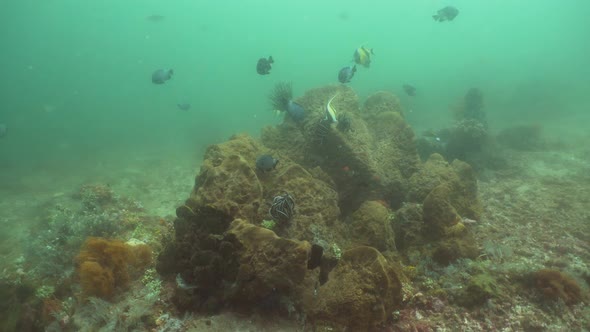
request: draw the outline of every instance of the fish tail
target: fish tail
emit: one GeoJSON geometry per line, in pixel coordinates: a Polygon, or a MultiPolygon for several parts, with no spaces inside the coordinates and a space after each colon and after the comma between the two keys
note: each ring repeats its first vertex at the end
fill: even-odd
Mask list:
{"type": "Polygon", "coordinates": [[[273,64],[274,62],[274,60],[272,56],[271,57],[270,55],[268,59],[269,63],[273,64]]]}
{"type": "Polygon", "coordinates": [[[435,21],[439,21],[439,15],[434,15],[432,16],[435,21]]]}
{"type": "Polygon", "coordinates": [[[352,69],[352,73],[355,73],[357,69],[356,66],[356,64],[355,64],[352,69]]]}

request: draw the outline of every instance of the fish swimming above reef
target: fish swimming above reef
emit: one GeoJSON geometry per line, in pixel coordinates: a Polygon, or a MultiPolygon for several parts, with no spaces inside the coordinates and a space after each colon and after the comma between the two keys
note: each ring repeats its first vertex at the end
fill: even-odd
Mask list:
{"type": "Polygon", "coordinates": [[[157,84],[163,84],[167,81],[172,78],[172,76],[174,73],[172,69],[158,69],[153,72],[152,77],[152,83],[157,84]]]}
{"type": "Polygon", "coordinates": [[[337,113],[333,106],[331,104],[334,99],[338,94],[336,94],[330,99],[326,105],[326,116],[325,120],[327,120],[331,123],[337,123],[338,121],[337,117],[337,113]]]}
{"type": "Polygon", "coordinates": [[[256,168],[260,171],[265,172],[269,172],[275,169],[279,161],[279,160],[274,158],[270,155],[262,155],[257,158],[256,163],[256,168]]]}
{"type": "Polygon", "coordinates": [[[261,75],[266,75],[270,74],[270,70],[272,69],[272,66],[271,66],[274,62],[273,58],[274,57],[270,56],[267,58],[260,58],[257,63],[256,69],[258,74],[261,75]]]}
{"type": "Polygon", "coordinates": [[[435,130],[433,129],[429,129],[422,132],[422,136],[425,137],[432,139],[432,140],[440,143],[444,143],[448,142],[449,139],[451,134],[449,129],[444,128],[446,129],[435,130]]]}
{"type": "Polygon", "coordinates": [[[343,68],[339,71],[338,78],[339,82],[344,83],[348,83],[353,77],[356,71],[356,65],[352,66],[348,66],[343,68]]]}
{"type": "Polygon", "coordinates": [[[404,84],[403,87],[404,90],[408,96],[415,96],[416,92],[416,88],[413,86],[408,84],[404,84]]]}
{"type": "Polygon", "coordinates": [[[373,49],[368,49],[363,46],[357,48],[354,53],[353,56],[355,63],[363,66],[368,68],[370,66],[371,60],[371,55],[374,55],[373,49]]]}
{"type": "Polygon", "coordinates": [[[7,132],[7,125],[3,123],[0,123],[0,138],[2,138],[6,136],[7,132]]]}
{"type": "Polygon", "coordinates": [[[437,14],[436,14],[432,16],[435,21],[442,22],[447,21],[451,21],[459,14],[459,10],[456,8],[452,6],[447,6],[437,11],[437,14]]]}
{"type": "Polygon", "coordinates": [[[148,16],[147,15],[146,20],[147,20],[155,23],[163,21],[165,17],[162,15],[157,14],[153,14],[148,16]]]}
{"type": "Polygon", "coordinates": [[[190,110],[191,106],[191,104],[187,102],[180,102],[182,103],[178,103],[177,106],[180,110],[186,111],[190,110]]]}

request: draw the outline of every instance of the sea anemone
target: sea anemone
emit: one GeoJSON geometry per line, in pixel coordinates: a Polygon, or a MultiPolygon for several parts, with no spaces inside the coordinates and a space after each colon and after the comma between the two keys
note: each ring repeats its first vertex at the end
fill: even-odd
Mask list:
{"type": "Polygon", "coordinates": [[[292,88],[292,82],[278,82],[274,87],[269,96],[273,110],[288,111],[289,107],[289,103],[291,100],[293,95],[292,88]]]}

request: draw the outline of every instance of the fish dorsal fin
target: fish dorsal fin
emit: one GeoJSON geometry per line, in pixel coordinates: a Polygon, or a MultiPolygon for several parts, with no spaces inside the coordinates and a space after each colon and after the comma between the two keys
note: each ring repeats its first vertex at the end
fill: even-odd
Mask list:
{"type": "Polygon", "coordinates": [[[333,99],[337,97],[339,93],[337,93],[328,101],[327,106],[327,108],[331,108],[331,103],[333,100],[333,99]]]}

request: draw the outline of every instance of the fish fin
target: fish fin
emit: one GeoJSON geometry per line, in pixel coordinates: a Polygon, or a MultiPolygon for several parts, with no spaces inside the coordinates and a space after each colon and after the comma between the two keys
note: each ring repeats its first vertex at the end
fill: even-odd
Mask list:
{"type": "Polygon", "coordinates": [[[355,64],[352,69],[352,72],[355,73],[357,69],[356,66],[356,64],[355,64]]]}
{"type": "Polygon", "coordinates": [[[372,47],[370,50],[370,54],[374,55],[375,53],[374,54],[374,50],[372,47]]]}
{"type": "Polygon", "coordinates": [[[339,93],[338,92],[329,100],[328,105],[331,104],[332,100],[336,98],[336,95],[337,97],[339,93]]]}
{"type": "Polygon", "coordinates": [[[435,21],[439,21],[439,15],[432,15],[432,16],[435,21]]]}
{"type": "Polygon", "coordinates": [[[271,64],[274,63],[274,60],[272,56],[269,56],[268,60],[270,64],[271,62],[271,64]]]}

